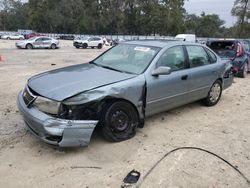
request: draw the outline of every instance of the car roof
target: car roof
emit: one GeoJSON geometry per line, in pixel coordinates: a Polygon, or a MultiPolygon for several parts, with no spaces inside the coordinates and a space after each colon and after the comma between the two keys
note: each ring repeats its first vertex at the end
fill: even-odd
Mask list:
{"type": "Polygon", "coordinates": [[[123,42],[126,44],[140,45],[145,46],[149,46],[162,48],[169,47],[176,45],[191,45],[204,46],[198,43],[190,42],[175,40],[141,40],[139,41],[133,41],[123,42]]]}
{"type": "Polygon", "coordinates": [[[216,40],[208,40],[207,42],[211,43],[214,42],[240,42],[240,40],[232,39],[220,39],[216,40]]]}

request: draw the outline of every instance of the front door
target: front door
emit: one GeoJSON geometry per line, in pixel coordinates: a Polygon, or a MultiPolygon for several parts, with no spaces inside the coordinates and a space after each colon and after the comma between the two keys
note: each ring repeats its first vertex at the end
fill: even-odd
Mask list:
{"type": "Polygon", "coordinates": [[[166,51],[160,58],[156,65],[156,68],[162,66],[170,67],[172,72],[168,75],[150,76],[146,78],[147,84],[147,97],[146,116],[152,115],[181,105],[187,103],[188,92],[188,88],[187,84],[188,74],[187,76],[188,71],[186,68],[186,60],[183,48],[183,46],[176,46],[171,48],[166,50],[166,51]]]}
{"type": "Polygon", "coordinates": [[[43,46],[43,38],[38,38],[38,40],[37,38],[33,44],[34,47],[37,48],[42,48],[43,46]]]}

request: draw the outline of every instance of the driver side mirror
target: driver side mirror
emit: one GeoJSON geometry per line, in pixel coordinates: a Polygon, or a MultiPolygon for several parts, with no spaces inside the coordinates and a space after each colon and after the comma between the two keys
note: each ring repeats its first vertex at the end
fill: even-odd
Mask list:
{"type": "Polygon", "coordinates": [[[171,72],[171,68],[169,67],[161,66],[152,71],[152,76],[167,75],[169,75],[171,72]]]}

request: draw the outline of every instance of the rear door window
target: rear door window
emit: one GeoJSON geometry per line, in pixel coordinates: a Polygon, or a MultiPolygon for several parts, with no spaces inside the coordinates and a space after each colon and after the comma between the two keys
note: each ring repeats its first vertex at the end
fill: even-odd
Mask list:
{"type": "Polygon", "coordinates": [[[206,51],[205,51],[203,47],[199,46],[186,46],[187,52],[189,57],[189,61],[190,67],[191,68],[202,66],[210,64],[210,60],[208,55],[206,51]]]}
{"type": "Polygon", "coordinates": [[[216,63],[217,62],[217,58],[215,54],[211,51],[207,49],[206,50],[210,57],[210,62],[212,63],[216,63]]]}

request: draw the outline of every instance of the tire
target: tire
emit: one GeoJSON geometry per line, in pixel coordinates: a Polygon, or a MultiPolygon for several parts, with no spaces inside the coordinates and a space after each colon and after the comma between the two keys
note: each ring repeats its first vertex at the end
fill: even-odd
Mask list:
{"type": "Polygon", "coordinates": [[[219,101],[221,97],[222,93],[222,82],[219,80],[217,80],[212,86],[210,89],[210,90],[207,97],[204,100],[205,105],[209,107],[216,105],[219,101]]]}
{"type": "Polygon", "coordinates": [[[33,49],[33,48],[32,44],[27,44],[26,47],[26,49],[33,49]]]}
{"type": "Polygon", "coordinates": [[[56,47],[56,44],[52,44],[51,47],[51,49],[56,49],[57,45],[56,47]]]}
{"type": "Polygon", "coordinates": [[[10,40],[10,37],[7,37],[7,40],[10,40]]]}
{"type": "Polygon", "coordinates": [[[89,45],[85,43],[82,45],[83,49],[86,49],[88,46],[89,45]]]}
{"type": "Polygon", "coordinates": [[[78,46],[74,46],[78,49],[81,47],[78,46]]]}
{"type": "Polygon", "coordinates": [[[239,77],[244,78],[247,76],[248,72],[248,65],[249,64],[245,63],[242,71],[239,72],[239,77]]]}
{"type": "Polygon", "coordinates": [[[105,139],[112,142],[118,142],[126,140],[131,138],[135,136],[136,132],[136,128],[138,127],[139,123],[139,118],[137,112],[132,105],[126,102],[116,102],[112,103],[105,108],[104,109],[102,114],[103,114],[101,118],[102,132],[105,139]]]}
{"type": "Polygon", "coordinates": [[[94,49],[94,47],[90,47],[93,49],[94,49]]]}
{"type": "Polygon", "coordinates": [[[97,46],[98,49],[102,49],[103,45],[102,44],[98,44],[98,48],[97,46]]]}

